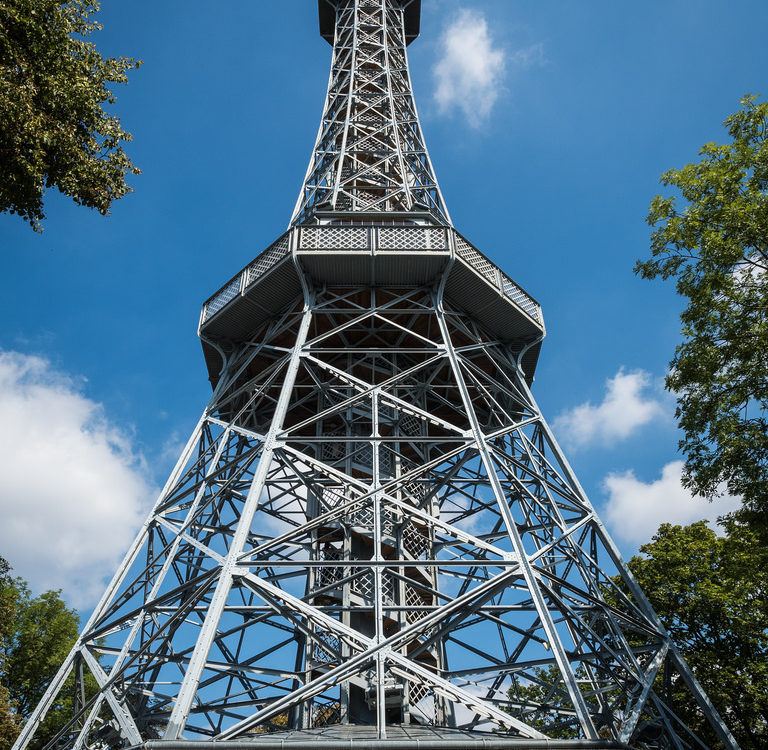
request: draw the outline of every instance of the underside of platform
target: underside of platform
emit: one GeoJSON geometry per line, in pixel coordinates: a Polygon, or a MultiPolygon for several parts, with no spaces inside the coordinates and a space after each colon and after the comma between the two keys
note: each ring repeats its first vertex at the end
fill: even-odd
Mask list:
{"type": "Polygon", "coordinates": [[[445,300],[458,309],[464,311],[493,336],[505,342],[521,355],[521,364],[528,383],[532,382],[545,329],[541,308],[537,302],[462,236],[450,227],[397,227],[366,225],[354,226],[314,226],[293,228],[271,245],[204,304],[200,321],[200,333],[211,382],[216,384],[223,360],[212,344],[226,347],[248,340],[265,321],[279,316],[302,297],[303,282],[315,288],[438,288],[442,285],[445,300]]]}

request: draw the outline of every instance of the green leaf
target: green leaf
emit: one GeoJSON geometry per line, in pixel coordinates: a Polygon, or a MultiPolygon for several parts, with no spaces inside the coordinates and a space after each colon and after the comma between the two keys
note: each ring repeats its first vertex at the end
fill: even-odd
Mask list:
{"type": "Polygon", "coordinates": [[[86,36],[101,28],[91,17],[99,10],[99,3],[91,0],[6,0],[0,4],[0,211],[20,215],[38,232],[44,217],[43,200],[46,189],[55,187],[78,203],[107,214],[112,203],[132,190],[126,182],[127,174],[140,174],[123,149],[122,143],[131,140],[130,134],[122,129],[118,119],[103,108],[115,100],[107,84],[127,82],[127,71],[141,64],[132,58],[103,58],[86,36]]]}

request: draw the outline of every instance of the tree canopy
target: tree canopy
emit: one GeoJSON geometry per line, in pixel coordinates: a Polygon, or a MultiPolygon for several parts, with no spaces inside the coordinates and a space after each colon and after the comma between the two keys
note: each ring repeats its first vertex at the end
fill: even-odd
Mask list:
{"type": "MultiPolygon", "coordinates": [[[[627,563],[699,681],[743,750],[757,750],[768,746],[768,550],[748,526],[731,521],[725,522],[726,536],[719,536],[702,521],[685,527],[663,524],[650,542],[640,548],[641,555],[634,557],[627,563]]],[[[683,684],[674,684],[672,688],[673,709],[693,731],[717,748],[719,744],[683,684]]]]}
{"type": "Polygon", "coordinates": [[[741,109],[724,121],[731,141],[724,144],[708,143],[700,150],[701,161],[664,173],[661,184],[674,188],[678,195],[654,197],[647,220],[653,228],[650,259],[638,262],[635,271],[645,278],[676,278],[677,292],[688,300],[681,315],[683,340],[676,350],[666,384],[678,397],[677,416],[684,435],[679,445],[686,458],[684,484],[695,493],[711,499],[725,490],[743,499],[742,518],[768,530],[768,104],[749,95],[741,100],[741,109]]]}
{"type": "Polygon", "coordinates": [[[107,213],[112,202],[131,191],[125,180],[128,173],[139,174],[122,147],[123,142],[131,140],[131,135],[122,128],[119,118],[104,108],[116,102],[109,84],[127,82],[127,70],[138,67],[139,62],[131,58],[104,58],[86,37],[102,27],[93,18],[100,5],[94,0],[3,0],[0,4],[0,211],[18,214],[39,232],[44,217],[43,198],[46,189],[55,187],[79,204],[107,213]]]}
{"type": "MultiPolygon", "coordinates": [[[[10,568],[4,559],[0,557],[0,750],[6,750],[11,747],[25,719],[40,700],[45,690],[74,643],[79,629],[79,618],[75,611],[67,608],[60,596],[60,592],[49,591],[33,598],[24,580],[10,577],[10,568]]],[[[43,747],[58,731],[61,726],[72,715],[72,691],[63,691],[57,703],[49,713],[36,733],[33,748],[43,747]]]]}
{"type": "MultiPolygon", "coordinates": [[[[13,629],[13,622],[15,618],[16,604],[15,588],[10,575],[10,567],[4,559],[0,557],[0,676],[5,674],[5,646],[13,629]]],[[[4,750],[11,747],[17,736],[20,728],[19,720],[11,701],[10,692],[4,684],[4,680],[0,680],[0,749],[4,750]]]]}

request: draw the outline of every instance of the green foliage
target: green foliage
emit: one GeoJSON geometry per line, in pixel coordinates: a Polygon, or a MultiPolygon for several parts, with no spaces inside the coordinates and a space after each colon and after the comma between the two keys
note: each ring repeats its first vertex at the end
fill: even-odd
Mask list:
{"type": "Polygon", "coordinates": [[[578,739],[581,735],[580,727],[576,719],[558,711],[563,705],[570,708],[570,700],[567,696],[567,690],[556,666],[536,667],[527,679],[515,679],[513,686],[508,691],[509,707],[503,708],[531,726],[541,731],[552,739],[578,739]]]}
{"type": "Polygon", "coordinates": [[[118,118],[102,108],[115,102],[108,84],[127,82],[126,71],[141,64],[130,58],[104,58],[86,37],[101,26],[91,18],[100,6],[95,0],[0,0],[0,212],[18,213],[39,232],[43,214],[43,195],[46,188],[55,187],[78,203],[107,213],[111,203],[131,190],[124,181],[128,173],[139,174],[123,150],[122,142],[131,140],[131,135],[122,129],[118,118]]]}
{"type": "Polygon", "coordinates": [[[647,220],[653,228],[650,259],[636,264],[635,271],[646,279],[675,277],[678,293],[689,300],[681,316],[683,341],[676,350],[666,386],[678,396],[677,416],[684,435],[679,445],[686,458],[684,482],[694,493],[710,498],[718,495],[723,484],[731,494],[743,497],[742,518],[768,529],[768,104],[749,95],[741,100],[741,109],[724,122],[732,141],[723,145],[708,143],[700,150],[701,161],[664,173],[661,183],[676,188],[686,205],[680,210],[676,197],[654,197],[647,220]]]}
{"type": "MultiPolygon", "coordinates": [[[[13,582],[10,576],[10,567],[4,559],[0,557],[0,675],[4,675],[4,650],[1,646],[12,632],[16,608],[13,582]]],[[[8,690],[4,685],[0,683],[0,750],[5,750],[11,747],[20,730],[19,719],[8,690]]]]}
{"type": "Polygon", "coordinates": [[[50,679],[64,660],[77,637],[79,622],[76,611],[67,609],[58,592],[48,591],[33,599],[25,587],[21,590],[20,605],[16,620],[16,629],[8,644],[5,684],[11,691],[20,713],[25,716],[37,705],[50,679]],[[41,681],[43,674],[47,678],[41,681]]]}
{"type": "MultiPolygon", "coordinates": [[[[18,732],[21,722],[34,708],[77,638],[79,620],[76,612],[67,608],[58,592],[50,591],[33,598],[24,580],[11,578],[8,563],[0,557],[0,750],[10,747],[18,732]]],[[[70,676],[70,686],[66,686],[36,733],[33,748],[41,747],[54,736],[73,712],[73,680],[70,676]]]]}
{"type": "MultiPolygon", "coordinates": [[[[726,536],[719,537],[702,521],[685,527],[663,524],[650,542],[640,548],[642,555],[631,558],[629,566],[701,684],[744,750],[768,747],[768,550],[747,526],[730,521],[725,524],[726,536]]],[[[671,686],[673,708],[691,729],[715,746],[719,745],[681,681],[677,679],[671,686]]],[[[664,675],[659,678],[659,693],[664,695],[664,675]]]]}
{"type": "MultiPolygon", "coordinates": [[[[12,631],[16,611],[18,594],[13,580],[10,575],[10,567],[6,560],[0,557],[0,643],[5,643],[7,638],[12,631]]],[[[3,652],[0,648],[0,669],[2,669],[3,663],[3,652]]]]}
{"type": "Polygon", "coordinates": [[[18,735],[20,730],[17,713],[14,710],[10,700],[10,693],[5,687],[0,684],[0,750],[6,750],[12,747],[13,743],[18,735]]]}

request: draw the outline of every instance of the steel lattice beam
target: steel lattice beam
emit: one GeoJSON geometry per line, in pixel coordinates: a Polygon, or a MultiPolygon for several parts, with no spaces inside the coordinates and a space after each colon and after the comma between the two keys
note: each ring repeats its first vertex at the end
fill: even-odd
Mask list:
{"type": "Polygon", "coordinates": [[[318,212],[385,212],[418,211],[431,214],[439,223],[450,223],[423,137],[415,105],[407,62],[404,4],[391,0],[372,2],[333,2],[336,12],[333,57],[326,101],[314,150],[292,219],[291,224],[306,222],[318,212]]]}
{"type": "Polygon", "coordinates": [[[24,749],[61,693],[74,690],[73,715],[48,747],[98,749],[189,740],[260,744],[276,733],[308,746],[331,728],[330,744],[363,737],[373,727],[380,744],[395,731],[423,729],[447,744],[566,738],[576,746],[629,743],[679,750],[707,746],[681,723],[665,687],[684,684],[727,749],[738,747],[638,587],[592,507],[529,390],[544,327],[539,306],[450,226],[416,117],[405,55],[406,30],[418,27],[412,4],[398,0],[323,0],[336,17],[330,86],[316,147],[290,229],[204,305],[200,331],[214,392],[153,509],[82,633],[14,747],[24,749]]]}

